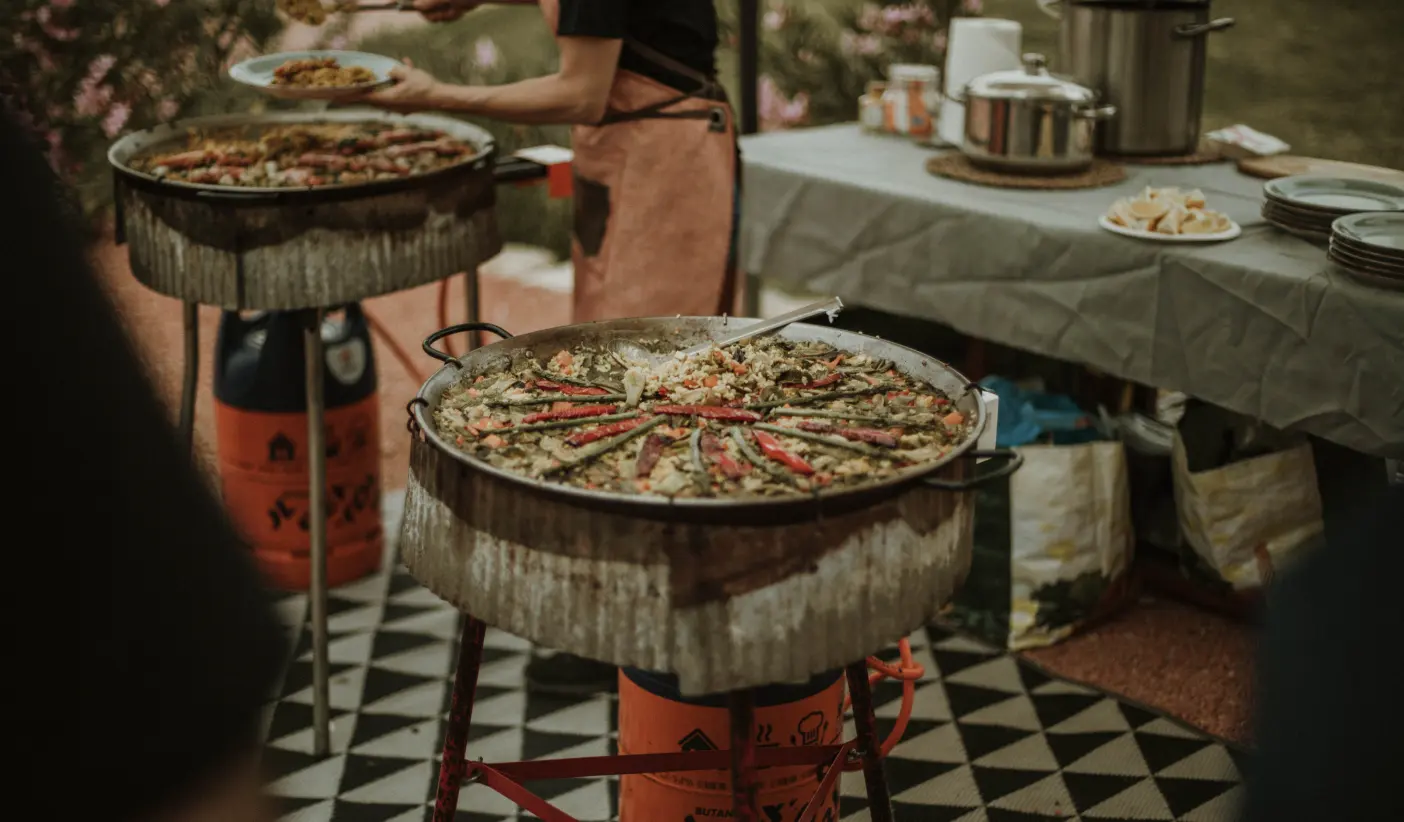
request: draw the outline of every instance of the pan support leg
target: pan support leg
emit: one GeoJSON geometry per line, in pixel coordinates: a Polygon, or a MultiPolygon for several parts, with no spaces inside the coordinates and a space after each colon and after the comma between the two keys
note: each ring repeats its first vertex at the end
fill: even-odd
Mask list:
{"type": "Polygon", "coordinates": [[[457,811],[458,799],[465,772],[465,748],[472,716],[476,686],[482,659],[486,624],[465,613],[462,619],[459,654],[453,686],[448,724],[445,733],[432,822],[452,822],[457,811]]]}
{"type": "Polygon", "coordinates": [[[734,819],[738,822],[761,822],[758,800],[758,780],[755,751],[753,691],[732,691],[729,702],[731,767],[734,819]]]}
{"type": "Polygon", "coordinates": [[[321,329],[325,312],[321,308],[305,311],[304,344],[308,437],[307,435],[310,554],[311,574],[310,609],[313,655],[313,744],[315,756],[327,756],[330,752],[329,660],[328,656],[326,458],[324,418],[324,380],[325,358],[321,329]]]}
{"type": "Polygon", "coordinates": [[[193,453],[193,437],[195,406],[199,367],[199,326],[198,303],[186,302],[182,305],[183,313],[184,352],[183,373],[178,429],[182,442],[188,453],[193,453]]]}
{"type": "Polygon", "coordinates": [[[851,699],[856,733],[856,751],[862,756],[863,768],[871,822],[894,822],[894,812],[886,779],[880,740],[877,736],[868,670],[866,660],[846,666],[845,670],[851,699]]]}
{"type": "MultiPolygon", "coordinates": [[[[465,322],[476,323],[481,321],[480,290],[480,274],[477,266],[464,273],[465,322]]],[[[465,344],[465,355],[476,349],[479,344],[479,332],[471,332],[466,337],[465,344]]]]}

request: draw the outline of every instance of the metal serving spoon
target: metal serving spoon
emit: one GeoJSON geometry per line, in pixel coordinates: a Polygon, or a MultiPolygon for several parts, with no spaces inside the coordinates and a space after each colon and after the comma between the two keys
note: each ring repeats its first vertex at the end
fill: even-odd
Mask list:
{"type": "Polygon", "coordinates": [[[661,354],[649,351],[629,340],[617,339],[610,344],[611,351],[624,361],[653,371],[672,359],[684,359],[706,353],[713,348],[720,348],[781,329],[791,324],[822,314],[827,314],[831,323],[845,306],[838,297],[825,300],[805,306],[775,317],[744,326],[717,337],[710,341],[669,354],[661,354]]]}

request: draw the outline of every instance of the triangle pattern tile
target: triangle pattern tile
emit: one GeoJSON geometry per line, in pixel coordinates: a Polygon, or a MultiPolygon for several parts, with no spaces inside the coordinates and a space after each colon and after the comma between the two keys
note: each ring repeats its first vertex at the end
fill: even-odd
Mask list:
{"type": "Polygon", "coordinates": [[[1100,699],[1084,711],[1061,722],[1046,726],[1050,732],[1064,733],[1093,732],[1108,732],[1125,733],[1130,731],[1130,726],[1114,700],[1108,699],[1100,699]]]}
{"type": "Polygon", "coordinates": [[[1119,701],[1118,706],[1132,728],[1138,729],[1158,719],[1157,715],[1142,707],[1119,701]]]}
{"type": "MultiPolygon", "coordinates": [[[[936,777],[914,786],[903,792],[892,794],[894,800],[920,805],[935,804],[972,809],[983,807],[984,801],[970,765],[963,764],[948,769],[936,777]]],[[[861,776],[857,781],[861,783],[861,776]]]]}
{"type": "MultiPolygon", "coordinates": [[[[965,636],[937,629],[911,637],[914,657],[924,668],[905,737],[885,764],[899,822],[1014,822],[1083,818],[1104,820],[1181,818],[1189,822],[1232,822],[1242,795],[1237,762],[1244,756],[1182,725],[1018,661],[1017,657],[965,636]]],[[[268,786],[281,800],[282,822],[428,822],[458,648],[459,613],[400,569],[354,583],[333,594],[334,721],[331,759],[311,757],[310,648],[305,594],[278,599],[300,651],[266,713],[268,786]]],[[[616,751],[617,700],[611,696],[559,699],[525,694],[521,678],[532,649],[524,640],[494,629],[487,632],[467,755],[489,761],[605,755],[616,751]]],[[[600,778],[533,782],[530,789],[583,822],[611,819],[619,805],[617,781],[600,778]]],[[[459,822],[515,822],[528,817],[482,785],[467,785],[459,796],[459,822]]],[[[863,776],[854,772],[841,781],[841,818],[867,820],[863,776]]],[[[880,733],[887,734],[900,711],[901,684],[885,681],[874,690],[880,733]]],[[[881,658],[894,659],[895,649],[885,649],[881,658]]]]}
{"type": "Polygon", "coordinates": [[[1236,786],[1236,782],[1215,780],[1185,779],[1157,776],[1154,781],[1158,790],[1177,819],[1217,798],[1236,786]]]}
{"type": "Polygon", "coordinates": [[[1029,737],[1033,733],[1021,729],[998,725],[983,725],[960,723],[960,731],[965,750],[971,761],[978,761],[985,756],[1029,737]]]}
{"type": "Polygon", "coordinates": [[[1158,773],[1174,764],[1215,744],[1207,739],[1189,739],[1165,736],[1136,731],[1133,736],[1137,743],[1146,762],[1153,773],[1158,773]]]}
{"type": "Polygon", "coordinates": [[[1045,726],[1040,719],[1030,697],[1025,694],[1015,694],[1004,700],[968,714],[961,718],[962,723],[1001,725],[1033,732],[1042,730],[1045,726]]]}
{"type": "Polygon", "coordinates": [[[971,769],[982,796],[986,804],[993,803],[1004,797],[1021,790],[1045,778],[1050,774],[1046,771],[1042,771],[989,767],[973,765],[971,769]]]}
{"type": "Polygon", "coordinates": [[[1051,772],[1057,771],[1061,767],[1043,734],[1032,734],[1012,744],[987,754],[975,760],[975,764],[985,766],[1051,772]]]}
{"type": "Polygon", "coordinates": [[[1144,780],[1141,778],[1106,774],[1082,773],[1064,771],[1061,775],[1077,812],[1089,811],[1109,799],[1120,794],[1144,780]]]}
{"type": "Polygon", "coordinates": [[[944,674],[944,680],[947,684],[954,683],[976,686],[1008,693],[1025,693],[1025,688],[1020,672],[1020,666],[1012,656],[995,656],[975,665],[963,669],[953,674],[944,674]]]}
{"type": "Polygon", "coordinates": [[[1245,791],[1242,784],[1234,785],[1214,799],[1182,815],[1183,822],[1232,822],[1241,818],[1245,791]]]}
{"type": "MultiPolygon", "coordinates": [[[[1055,727],[1067,720],[1075,717],[1102,702],[1111,701],[1099,695],[1065,694],[1033,694],[1032,699],[1035,710],[1044,726],[1050,728],[1055,727]]],[[[1113,700],[1111,705],[1117,704],[1113,700]]]]}
{"type": "Polygon", "coordinates": [[[1036,814],[1043,817],[1064,818],[1075,814],[1075,805],[1060,774],[1053,773],[1028,786],[991,802],[990,811],[999,810],[1036,814]]]}
{"type": "Polygon", "coordinates": [[[416,803],[404,803],[390,804],[357,802],[345,800],[336,800],[333,819],[337,822],[393,822],[408,813],[423,813],[422,808],[416,803]]]}
{"type": "Polygon", "coordinates": [[[1122,792],[1087,811],[1083,815],[1085,819],[1149,820],[1172,820],[1176,818],[1153,779],[1144,779],[1122,792]]]}
{"type": "Polygon", "coordinates": [[[1102,731],[1102,732],[1064,733],[1047,733],[1045,737],[1058,762],[1060,767],[1067,767],[1091,753],[1123,735],[1119,733],[1102,731]]]}
{"type": "Polygon", "coordinates": [[[1066,771],[1074,772],[1142,777],[1150,776],[1151,771],[1144,759],[1133,737],[1127,734],[1115,738],[1073,763],[1065,767],[1066,771]]]}
{"type": "Polygon", "coordinates": [[[958,726],[953,723],[942,723],[928,732],[918,735],[908,733],[894,750],[892,756],[925,761],[953,763],[967,763],[970,759],[965,750],[958,726]]]}
{"type": "Polygon", "coordinates": [[[1234,782],[1242,781],[1242,776],[1232,758],[1222,744],[1212,743],[1199,752],[1183,759],[1168,767],[1157,772],[1158,776],[1187,779],[1204,779],[1234,782]]]}

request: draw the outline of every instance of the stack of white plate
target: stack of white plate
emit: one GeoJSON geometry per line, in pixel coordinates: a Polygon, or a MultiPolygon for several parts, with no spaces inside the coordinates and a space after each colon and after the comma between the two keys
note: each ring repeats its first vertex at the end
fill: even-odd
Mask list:
{"type": "Polygon", "coordinates": [[[1363,212],[1381,212],[1404,211],[1404,187],[1371,180],[1324,176],[1302,175],[1269,180],[1264,186],[1265,200],[1261,214],[1268,223],[1291,234],[1325,244],[1331,240],[1333,222],[1342,217],[1363,212]]]}
{"type": "Polygon", "coordinates": [[[1383,287],[1404,290],[1404,211],[1356,214],[1337,219],[1333,224],[1329,244],[1328,257],[1362,282],[1383,287]]]}

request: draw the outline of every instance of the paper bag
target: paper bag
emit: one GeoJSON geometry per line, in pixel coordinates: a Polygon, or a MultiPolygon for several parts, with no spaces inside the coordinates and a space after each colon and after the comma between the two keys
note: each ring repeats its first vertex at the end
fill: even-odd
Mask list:
{"type": "Polygon", "coordinates": [[[1195,473],[1190,472],[1185,447],[1177,432],[1173,453],[1174,489],[1181,535],[1210,570],[1238,590],[1258,588],[1268,583],[1275,572],[1324,539],[1322,507],[1311,448],[1307,443],[1286,450],[1195,473]]]}

